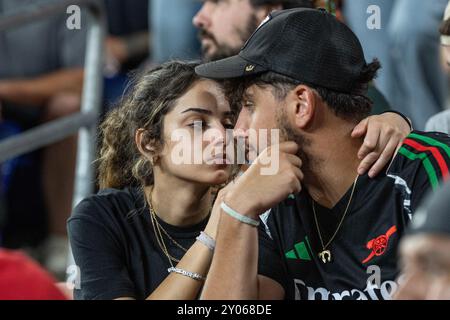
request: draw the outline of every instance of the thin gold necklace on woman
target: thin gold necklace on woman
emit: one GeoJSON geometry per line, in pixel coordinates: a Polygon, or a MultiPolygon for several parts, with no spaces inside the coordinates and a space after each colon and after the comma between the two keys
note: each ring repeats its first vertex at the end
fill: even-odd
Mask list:
{"type": "Polygon", "coordinates": [[[170,236],[166,230],[161,226],[157,220],[156,215],[156,214],[151,206],[150,205],[150,210],[151,220],[155,236],[157,240],[159,246],[168,259],[171,266],[173,267],[173,265],[172,261],[176,263],[177,263],[181,260],[174,257],[170,254],[168,250],[161,232],[162,229],[164,234],[165,233],[172,242],[185,252],[187,252],[187,249],[182,246],[171,237],[170,236]]]}
{"type": "Polygon", "coordinates": [[[150,206],[151,215],[152,215],[155,222],[159,230],[163,232],[170,241],[183,251],[186,252],[187,252],[188,249],[187,249],[177,242],[163,227],[159,222],[157,219],[157,215],[153,208],[150,206]]]}
{"type": "Polygon", "coordinates": [[[152,225],[156,239],[160,248],[165,255],[168,259],[171,267],[173,267],[173,262],[178,263],[181,260],[176,258],[170,255],[161,232],[161,229],[163,232],[174,244],[185,252],[188,250],[185,248],[172,238],[169,234],[161,225],[157,220],[156,213],[153,208],[151,197],[151,192],[148,196],[148,201],[150,214],[152,225]]]}
{"type": "Polygon", "coordinates": [[[322,248],[322,251],[318,255],[324,264],[331,262],[332,257],[331,250],[327,249],[334,239],[338,233],[346,216],[352,200],[356,186],[359,175],[357,175],[353,184],[353,185],[350,197],[343,215],[334,233],[327,243],[325,245],[324,243],[320,229],[315,209],[315,202],[316,201],[312,200],[312,206],[315,222],[317,229],[322,248]]]}

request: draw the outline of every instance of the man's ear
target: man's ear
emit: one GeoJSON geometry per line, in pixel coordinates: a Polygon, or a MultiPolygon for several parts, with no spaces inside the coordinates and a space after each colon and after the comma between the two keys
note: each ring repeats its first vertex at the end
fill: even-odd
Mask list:
{"type": "Polygon", "coordinates": [[[256,16],[258,20],[262,22],[271,12],[284,9],[283,8],[282,5],[278,4],[269,4],[265,5],[262,5],[257,7],[255,11],[256,16]]]}
{"type": "Polygon", "coordinates": [[[301,129],[303,129],[310,125],[311,125],[317,105],[317,101],[316,96],[314,92],[310,87],[303,85],[298,85],[293,91],[294,96],[291,104],[293,109],[294,117],[293,116],[295,126],[301,129]]]}

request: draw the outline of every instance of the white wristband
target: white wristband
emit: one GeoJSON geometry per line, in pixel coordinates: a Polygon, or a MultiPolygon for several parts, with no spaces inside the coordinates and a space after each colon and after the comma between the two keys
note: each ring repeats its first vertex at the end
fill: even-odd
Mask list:
{"type": "Polygon", "coordinates": [[[207,234],[205,232],[201,231],[199,236],[195,239],[200,242],[212,251],[214,251],[216,242],[215,241],[214,239],[207,234]]]}
{"type": "Polygon", "coordinates": [[[221,205],[221,207],[225,213],[226,213],[230,216],[238,220],[243,223],[250,225],[254,227],[258,227],[259,225],[259,220],[256,220],[249,217],[241,214],[237,212],[231,208],[224,202],[222,202],[221,205]]]}

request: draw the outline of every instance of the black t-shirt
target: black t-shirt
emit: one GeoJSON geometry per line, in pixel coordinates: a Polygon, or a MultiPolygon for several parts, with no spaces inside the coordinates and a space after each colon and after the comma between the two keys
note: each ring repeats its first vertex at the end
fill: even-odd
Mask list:
{"type": "MultiPolygon", "coordinates": [[[[110,189],[104,190],[84,200],[77,206],[68,222],[68,231],[75,262],[80,272],[80,289],[75,289],[74,294],[76,299],[113,299],[121,297],[132,297],[138,299],[144,299],[150,295],[168,275],[169,261],[160,248],[155,236],[148,207],[141,189],[129,188],[122,190],[110,189]]],[[[206,227],[207,219],[194,226],[186,228],[171,226],[158,218],[159,223],[169,234],[176,241],[186,249],[190,248],[199,234],[206,227]]],[[[185,253],[163,234],[165,244],[173,257],[180,259],[185,253]]]]}
{"type": "MultiPolygon", "coordinates": [[[[435,189],[440,181],[449,179],[450,151],[450,136],[440,133],[413,132],[405,141],[398,154],[382,174],[372,180],[366,175],[359,177],[348,213],[336,237],[328,248],[332,254],[332,262],[325,264],[319,259],[318,254],[322,248],[312,210],[312,201],[307,192],[302,192],[293,199],[288,199],[261,217],[263,221],[260,228],[259,261],[259,273],[275,280],[284,287],[287,299],[390,299],[397,286],[395,280],[399,274],[397,249],[400,238],[422,199],[426,195],[428,190],[435,189]],[[374,281],[380,274],[379,281],[374,281]]],[[[321,233],[325,243],[330,239],[337,227],[350,197],[351,189],[341,199],[332,209],[327,209],[316,204],[316,212],[321,233]]]]}

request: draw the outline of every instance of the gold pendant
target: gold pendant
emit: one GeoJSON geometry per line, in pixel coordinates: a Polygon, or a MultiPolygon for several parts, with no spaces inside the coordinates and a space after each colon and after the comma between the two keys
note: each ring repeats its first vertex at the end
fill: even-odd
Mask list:
{"type": "Polygon", "coordinates": [[[318,255],[320,259],[321,259],[324,264],[328,263],[326,262],[331,262],[331,254],[330,250],[325,250],[321,252],[318,255]]]}

